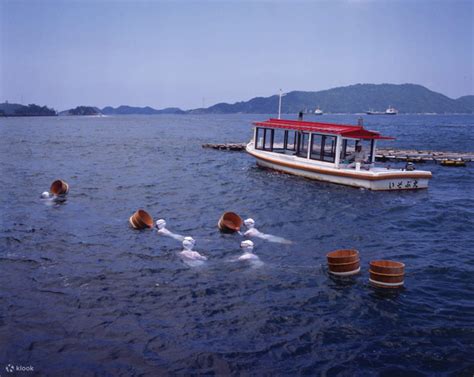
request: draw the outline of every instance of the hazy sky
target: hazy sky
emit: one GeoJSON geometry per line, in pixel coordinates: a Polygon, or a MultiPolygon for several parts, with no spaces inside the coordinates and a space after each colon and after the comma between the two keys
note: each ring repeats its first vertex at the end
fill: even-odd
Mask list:
{"type": "Polygon", "coordinates": [[[474,92],[474,1],[366,1],[362,0],[320,1],[245,1],[173,1],[18,1],[0,0],[0,101],[46,104],[60,111],[77,105],[116,106],[123,104],[161,108],[175,105],[186,109],[212,105],[218,102],[233,102],[276,93],[278,89],[314,91],[358,83],[417,83],[454,98],[474,92]]]}

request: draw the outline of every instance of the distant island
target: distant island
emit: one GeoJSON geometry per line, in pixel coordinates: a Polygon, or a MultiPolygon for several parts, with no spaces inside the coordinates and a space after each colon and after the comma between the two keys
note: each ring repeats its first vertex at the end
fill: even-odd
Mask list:
{"type": "Polygon", "coordinates": [[[96,107],[88,106],[78,106],[78,107],[60,112],[58,115],[63,116],[95,116],[100,115],[102,114],[101,110],[96,107]]]}
{"type": "Polygon", "coordinates": [[[18,117],[31,116],[56,116],[57,114],[55,110],[47,107],[48,106],[40,106],[33,104],[26,106],[24,105],[5,102],[5,103],[0,104],[0,116],[18,117]]]}
{"type": "Polygon", "coordinates": [[[175,107],[167,108],[160,110],[158,110],[148,106],[146,107],[133,107],[124,105],[114,108],[109,106],[102,109],[102,113],[106,115],[142,115],[165,114],[185,114],[187,112],[175,107]]]}
{"type": "MultiPolygon", "coordinates": [[[[369,110],[384,112],[389,106],[393,106],[401,113],[474,114],[474,95],[469,95],[454,99],[428,89],[420,85],[412,84],[357,84],[348,86],[319,91],[292,91],[287,93],[283,100],[282,112],[295,114],[301,111],[306,112],[313,112],[318,107],[325,113],[364,113],[369,110]]],[[[159,110],[148,106],[144,107],[136,107],[124,105],[116,107],[107,106],[102,109],[91,106],[81,106],[60,112],[59,115],[73,115],[77,116],[92,115],[143,115],[166,114],[230,114],[234,113],[275,114],[278,108],[278,94],[267,97],[256,97],[249,100],[233,103],[219,103],[209,107],[185,110],[175,107],[166,108],[159,110]]],[[[56,110],[31,104],[27,106],[18,104],[2,103],[0,107],[0,116],[57,116],[56,110]]]]}

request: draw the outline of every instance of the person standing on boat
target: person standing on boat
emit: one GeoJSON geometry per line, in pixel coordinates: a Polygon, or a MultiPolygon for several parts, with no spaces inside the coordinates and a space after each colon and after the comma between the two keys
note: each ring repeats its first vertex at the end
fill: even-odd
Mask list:
{"type": "Polygon", "coordinates": [[[360,166],[364,166],[367,160],[367,156],[365,152],[362,148],[362,145],[358,144],[357,144],[355,148],[355,152],[348,156],[348,161],[354,161],[347,166],[349,168],[354,168],[356,165],[356,163],[360,163],[360,166]]]}

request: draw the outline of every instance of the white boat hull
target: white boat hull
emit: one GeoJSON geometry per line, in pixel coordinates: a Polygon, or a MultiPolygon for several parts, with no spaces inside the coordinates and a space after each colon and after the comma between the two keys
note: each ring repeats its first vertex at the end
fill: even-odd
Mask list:
{"type": "Polygon", "coordinates": [[[391,169],[380,169],[360,170],[331,167],[329,163],[321,163],[319,164],[315,161],[293,156],[257,150],[253,149],[253,142],[247,146],[247,152],[256,158],[259,166],[276,170],[295,175],[326,182],[379,191],[424,189],[428,187],[428,183],[431,176],[431,172],[425,171],[407,171],[391,169]]]}

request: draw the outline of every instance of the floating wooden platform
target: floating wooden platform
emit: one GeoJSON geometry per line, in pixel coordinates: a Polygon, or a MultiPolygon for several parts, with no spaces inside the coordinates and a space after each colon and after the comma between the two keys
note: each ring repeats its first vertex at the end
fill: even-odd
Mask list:
{"type": "MultiPolygon", "coordinates": [[[[466,153],[454,152],[426,151],[409,150],[389,149],[380,148],[377,149],[376,160],[384,162],[387,161],[398,161],[418,163],[425,163],[427,162],[438,163],[445,160],[461,160],[466,162],[470,162],[474,161],[474,152],[464,152],[466,153]]],[[[212,144],[202,144],[202,148],[210,148],[219,150],[236,151],[245,151],[246,143],[222,143],[212,144]]]]}
{"type": "Polygon", "coordinates": [[[433,151],[421,150],[423,151],[411,150],[407,150],[377,148],[376,161],[401,161],[417,163],[422,163],[431,162],[438,163],[445,160],[460,160],[466,162],[474,161],[474,152],[453,152],[433,151]]]}
{"type": "Polygon", "coordinates": [[[203,144],[202,147],[205,148],[209,148],[221,150],[238,151],[245,151],[246,143],[223,143],[221,144],[203,144]]]}

